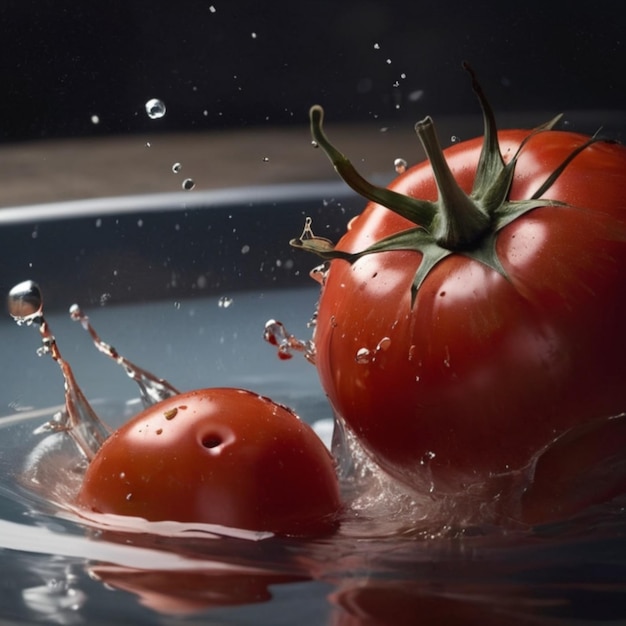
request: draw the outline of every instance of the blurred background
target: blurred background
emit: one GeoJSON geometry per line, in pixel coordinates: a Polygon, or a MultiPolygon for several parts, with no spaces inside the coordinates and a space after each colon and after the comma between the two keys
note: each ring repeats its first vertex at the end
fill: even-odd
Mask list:
{"type": "MultiPolygon", "coordinates": [[[[514,123],[517,113],[541,120],[559,111],[573,112],[591,132],[602,125],[617,131],[626,106],[626,56],[624,45],[626,23],[620,3],[604,0],[588,3],[527,1],[521,2],[444,2],[372,0],[344,0],[340,2],[187,0],[179,2],[112,0],[105,3],[62,0],[4,0],[0,5],[0,80],[3,88],[0,100],[0,205],[105,194],[164,190],[161,165],[144,148],[158,146],[157,137],[186,134],[188,155],[229,163],[198,182],[199,187],[312,178],[333,174],[320,156],[303,155],[288,146],[308,143],[306,127],[308,106],[319,101],[327,107],[327,124],[361,125],[372,133],[389,130],[388,147],[358,134],[373,153],[382,152],[387,163],[399,145],[416,145],[411,126],[427,114],[446,118],[468,116],[479,120],[478,107],[460,63],[465,59],[473,65],[501,120],[514,123]],[[92,143],[50,144],[53,140],[139,137],[142,143],[100,144],[97,158],[92,143]],[[161,119],[149,119],[144,104],[153,97],[164,101],[167,111],[161,119]],[[232,139],[223,132],[255,132],[231,151],[232,139]],[[200,148],[198,139],[205,132],[218,133],[212,148],[200,148]],[[274,146],[274,155],[257,149],[244,169],[251,146],[274,146]],[[303,129],[301,134],[283,135],[289,129],[303,129]],[[278,144],[285,145],[285,153],[275,154],[278,144]]],[[[467,130],[451,130],[447,139],[480,133],[480,123],[467,130]]],[[[169,144],[167,162],[181,155],[180,144],[169,144]]],[[[366,158],[355,142],[356,157],[366,158]]]]}
{"type": "Polygon", "coordinates": [[[185,0],[178,2],[115,0],[104,3],[61,0],[3,0],[0,6],[0,79],[3,87],[0,102],[0,136],[4,142],[61,137],[97,136],[101,134],[231,128],[302,124],[310,104],[321,101],[338,121],[415,120],[425,114],[474,112],[476,105],[459,66],[464,59],[474,65],[497,110],[624,109],[626,56],[624,45],[626,22],[621,5],[615,2],[452,2],[368,0],[344,0],[340,2],[185,0]],[[168,114],[156,124],[145,115],[144,103],[155,96],[167,104],[168,114]]]}

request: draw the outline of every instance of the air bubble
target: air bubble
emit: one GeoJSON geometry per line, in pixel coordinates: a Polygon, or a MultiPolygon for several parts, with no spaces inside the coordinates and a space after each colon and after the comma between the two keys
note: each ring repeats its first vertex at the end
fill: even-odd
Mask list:
{"type": "Polygon", "coordinates": [[[175,173],[179,173],[182,169],[182,164],[178,162],[177,162],[172,165],[172,172],[175,173]]]}
{"type": "Polygon", "coordinates": [[[145,109],[147,114],[150,119],[159,119],[164,117],[166,113],[166,107],[163,101],[155,98],[148,100],[145,104],[145,109]]]}
{"type": "Polygon", "coordinates": [[[192,178],[187,178],[183,181],[182,186],[183,190],[188,191],[192,190],[195,186],[195,182],[192,178]]]}

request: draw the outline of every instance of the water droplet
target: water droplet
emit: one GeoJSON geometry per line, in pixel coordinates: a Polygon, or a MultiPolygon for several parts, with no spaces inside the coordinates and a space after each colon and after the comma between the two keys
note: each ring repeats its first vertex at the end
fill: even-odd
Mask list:
{"type": "Polygon", "coordinates": [[[395,171],[399,174],[401,174],[405,172],[408,166],[408,164],[406,160],[402,158],[396,158],[394,161],[394,167],[395,171]]]}
{"type": "Polygon", "coordinates": [[[212,5],[209,7],[209,11],[212,13],[216,13],[216,8],[212,5]]]}
{"type": "Polygon", "coordinates": [[[387,351],[390,347],[391,345],[391,339],[388,337],[383,337],[379,342],[376,347],[376,352],[383,352],[387,351]]]}
{"type": "Polygon", "coordinates": [[[177,389],[168,382],[139,367],[118,353],[115,348],[101,339],[91,324],[87,315],[83,313],[78,304],[73,304],[69,311],[72,320],[80,322],[81,326],[89,333],[96,348],[101,352],[113,360],[124,369],[127,375],[136,382],[139,387],[143,404],[147,407],[180,393],[177,389]]]}
{"type": "Polygon", "coordinates": [[[411,102],[416,102],[421,99],[424,95],[424,90],[419,89],[413,91],[408,94],[408,100],[411,102]]]}
{"type": "Polygon", "coordinates": [[[380,49],[380,45],[377,43],[374,44],[374,49],[378,50],[380,49]]]}
{"type": "Polygon", "coordinates": [[[182,183],[182,187],[185,191],[189,191],[195,188],[195,182],[194,180],[190,178],[186,178],[182,183]]]}
{"type": "Polygon", "coordinates": [[[258,38],[257,37],[257,33],[256,32],[252,32],[251,34],[251,38],[254,39],[258,38]]]}
{"type": "Polygon", "coordinates": [[[371,353],[369,349],[365,348],[361,348],[356,352],[355,359],[356,363],[361,364],[368,364],[371,360],[371,353]]]}
{"type": "Polygon", "coordinates": [[[100,120],[99,116],[94,114],[94,115],[91,116],[91,120],[92,124],[96,125],[99,124],[100,120]]]}
{"type": "Polygon", "coordinates": [[[218,307],[223,308],[229,308],[233,303],[233,298],[227,297],[229,296],[221,296],[218,301],[218,307]]]}
{"type": "Polygon", "coordinates": [[[241,250],[241,254],[245,254],[249,253],[251,248],[250,247],[250,246],[246,244],[242,246],[241,250]]]}
{"type": "Polygon", "coordinates": [[[389,66],[392,62],[393,61],[389,58],[388,59],[387,57],[386,62],[389,66]]]}
{"type": "Polygon", "coordinates": [[[7,303],[9,313],[19,325],[25,324],[30,325],[41,320],[43,307],[43,298],[39,286],[33,281],[28,280],[18,284],[11,289],[8,296],[7,303]]]}
{"type": "Polygon", "coordinates": [[[52,431],[64,431],[70,435],[78,448],[88,459],[92,459],[110,433],[109,429],[102,423],[89,404],[76,381],[72,370],[68,363],[62,358],[54,336],[43,314],[43,297],[39,286],[33,281],[25,281],[12,288],[7,299],[9,312],[18,324],[37,325],[43,345],[36,351],[39,356],[49,354],[60,367],[65,383],[65,408],[40,428],[37,432],[52,431]]]}
{"type": "Polygon", "coordinates": [[[318,142],[314,140],[312,140],[311,143],[312,147],[317,149],[319,146],[318,142]]]}
{"type": "Polygon", "coordinates": [[[100,295],[100,306],[104,306],[110,301],[111,297],[112,297],[110,293],[106,292],[100,295]]]}
{"type": "Polygon", "coordinates": [[[328,261],[315,267],[309,272],[309,276],[315,281],[319,283],[320,285],[324,285],[327,277],[330,265],[328,261]]]}
{"type": "Polygon", "coordinates": [[[316,352],[314,344],[312,340],[299,340],[287,331],[283,323],[274,319],[270,319],[266,323],[263,336],[265,341],[278,348],[278,357],[283,360],[292,358],[294,352],[300,352],[310,363],[315,363],[316,352]]]}
{"type": "Polygon", "coordinates": [[[172,169],[173,173],[179,173],[182,169],[182,164],[178,162],[177,162],[172,165],[172,169]]]}
{"type": "Polygon", "coordinates": [[[150,119],[159,119],[164,117],[166,113],[166,107],[163,101],[155,98],[148,100],[145,104],[145,109],[147,114],[150,119]]]}
{"type": "Polygon", "coordinates": [[[262,159],[263,162],[269,162],[270,159],[268,158],[270,157],[264,156],[262,159]]]}
{"type": "Polygon", "coordinates": [[[450,139],[451,143],[457,143],[461,141],[459,137],[455,135],[452,135],[450,139]]]}

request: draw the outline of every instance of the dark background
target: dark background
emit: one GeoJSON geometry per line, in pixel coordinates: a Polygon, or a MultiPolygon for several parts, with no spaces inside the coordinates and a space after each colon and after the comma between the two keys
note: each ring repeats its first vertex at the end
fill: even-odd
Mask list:
{"type": "Polygon", "coordinates": [[[305,123],[308,107],[315,102],[324,103],[334,120],[393,122],[431,114],[476,112],[477,107],[460,65],[462,60],[471,61],[497,110],[531,111],[597,109],[624,110],[626,64],[624,11],[619,2],[479,2],[353,0],[331,2],[204,0],[161,1],[111,0],[106,2],[54,0],[4,0],[0,5],[0,142],[34,139],[155,131],[187,131],[305,123]],[[148,120],[143,105],[152,96],[164,100],[169,111],[161,121],[148,120]],[[92,114],[99,116],[99,124],[91,123],[92,114]]]}

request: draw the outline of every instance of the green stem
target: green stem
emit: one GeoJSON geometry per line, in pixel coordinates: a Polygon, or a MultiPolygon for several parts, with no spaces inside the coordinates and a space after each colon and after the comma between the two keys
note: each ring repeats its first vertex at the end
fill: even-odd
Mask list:
{"type": "Polygon", "coordinates": [[[490,227],[490,217],[461,189],[453,175],[446,161],[435,131],[434,123],[429,116],[416,124],[415,129],[430,162],[438,190],[437,214],[433,224],[432,234],[437,244],[449,250],[460,250],[472,248],[490,227]]]}
{"type": "Polygon", "coordinates": [[[334,147],[325,135],[323,128],[324,110],[320,105],[313,105],[309,112],[312,137],[316,144],[323,149],[339,175],[353,190],[369,200],[380,204],[420,226],[428,230],[435,216],[436,208],[433,203],[420,200],[371,184],[360,175],[346,156],[334,147]]]}

